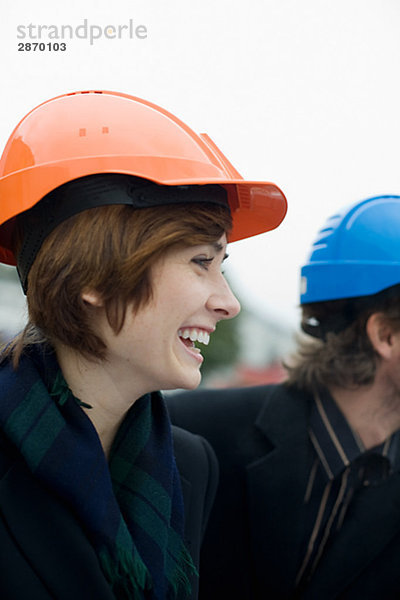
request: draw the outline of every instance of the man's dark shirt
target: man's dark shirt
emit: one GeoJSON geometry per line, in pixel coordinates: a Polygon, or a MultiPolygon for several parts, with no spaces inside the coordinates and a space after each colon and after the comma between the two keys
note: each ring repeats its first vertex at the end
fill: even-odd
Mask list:
{"type": "Polygon", "coordinates": [[[315,402],[310,415],[309,428],[309,435],[315,451],[315,458],[309,477],[304,501],[307,505],[304,550],[295,585],[299,591],[305,586],[311,578],[325,549],[340,530],[353,497],[363,486],[378,485],[394,472],[400,470],[400,459],[398,451],[400,432],[396,432],[382,444],[366,451],[361,439],[352,429],[328,391],[324,391],[315,396],[315,402]]]}

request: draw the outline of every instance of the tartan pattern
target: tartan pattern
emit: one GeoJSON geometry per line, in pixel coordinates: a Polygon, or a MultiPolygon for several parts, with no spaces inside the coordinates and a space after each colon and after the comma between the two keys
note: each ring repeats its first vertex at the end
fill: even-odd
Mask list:
{"type": "Polygon", "coordinates": [[[0,414],[0,426],[18,449],[34,475],[68,504],[80,521],[99,558],[103,570],[113,589],[116,598],[161,600],[167,598],[185,597],[190,595],[189,576],[197,572],[183,541],[183,503],[179,477],[173,453],[171,429],[164,401],[159,393],[148,394],[135,402],[123,422],[113,443],[108,465],[95,428],[70,391],[62,377],[54,353],[42,346],[29,348],[21,360],[16,372],[8,361],[3,361],[0,370],[1,391],[0,414]]]}

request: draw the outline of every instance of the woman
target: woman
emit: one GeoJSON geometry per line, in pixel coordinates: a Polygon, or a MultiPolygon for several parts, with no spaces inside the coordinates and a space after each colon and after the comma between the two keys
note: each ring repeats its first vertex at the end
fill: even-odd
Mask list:
{"type": "Polygon", "coordinates": [[[16,127],[6,147],[0,164],[1,260],[16,265],[27,298],[29,318],[25,330],[4,350],[0,372],[0,393],[2,518],[0,541],[3,550],[0,587],[5,598],[128,598],[196,598],[199,543],[215,490],[216,468],[212,451],[202,439],[176,429],[172,440],[169,420],[158,389],[195,388],[200,380],[201,355],[193,341],[207,343],[219,320],[233,317],[240,309],[220,271],[233,216],[232,240],[275,228],[284,217],[286,205],[283,194],[273,184],[245,183],[208,138],[200,138],[168,112],[138,99],[109,92],[84,92],[57,97],[32,110],[16,127]]]}

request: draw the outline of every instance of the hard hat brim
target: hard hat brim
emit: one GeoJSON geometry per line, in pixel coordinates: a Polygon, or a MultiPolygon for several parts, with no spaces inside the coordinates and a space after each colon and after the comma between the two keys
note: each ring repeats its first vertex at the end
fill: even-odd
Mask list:
{"type": "MultiPolygon", "coordinates": [[[[278,227],[284,218],[287,211],[287,201],[282,191],[274,184],[269,182],[247,181],[240,178],[230,179],[222,176],[218,170],[198,163],[194,166],[198,174],[200,166],[204,172],[201,176],[173,179],[169,170],[168,158],[160,156],[160,171],[162,168],[162,177],[147,177],[151,181],[165,186],[219,184],[227,190],[233,221],[233,227],[229,241],[233,242],[269,231],[278,227]]],[[[79,158],[69,161],[63,161],[25,168],[0,179],[0,197],[2,201],[2,219],[5,224],[16,215],[29,209],[37,203],[32,199],[31,188],[35,189],[39,198],[43,197],[66,181],[71,180],[71,173],[75,174],[73,179],[99,173],[119,173],[146,178],[146,163],[148,156],[136,157],[114,156],[90,157],[79,158]],[[133,161],[136,168],[131,167],[133,161]]],[[[16,264],[15,258],[8,247],[6,231],[8,227],[3,225],[2,242],[0,249],[0,261],[12,265],[16,264]]],[[[188,174],[193,168],[192,161],[184,161],[188,174]]],[[[176,157],[171,164],[171,171],[176,172],[176,157]]],[[[154,173],[154,160],[153,156],[150,169],[154,173]]]]}

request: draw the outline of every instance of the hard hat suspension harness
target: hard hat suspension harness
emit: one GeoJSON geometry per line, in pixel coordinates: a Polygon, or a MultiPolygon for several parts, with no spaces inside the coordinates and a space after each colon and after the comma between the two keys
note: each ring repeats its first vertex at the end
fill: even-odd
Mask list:
{"type": "MultiPolygon", "coordinates": [[[[343,331],[349,327],[364,313],[369,312],[369,314],[383,309],[385,302],[389,302],[397,299],[400,303],[400,284],[396,284],[373,295],[329,301],[307,305],[307,304],[302,305],[306,310],[301,322],[301,329],[307,334],[319,339],[325,340],[329,333],[337,334],[343,331]],[[322,317],[318,316],[321,311],[319,305],[331,308],[330,312],[322,317]]],[[[322,312],[326,313],[326,309],[322,312]]]]}
{"type": "Polygon", "coordinates": [[[71,181],[57,188],[45,196],[40,202],[17,218],[23,229],[23,242],[17,258],[17,270],[25,294],[28,286],[28,274],[38,252],[49,233],[62,222],[76,214],[88,209],[108,205],[129,205],[135,208],[147,208],[164,205],[209,203],[222,206],[229,210],[226,190],[219,185],[210,184],[202,185],[189,185],[173,186],[159,185],[150,181],[128,175],[111,173],[91,175],[71,181]]]}

